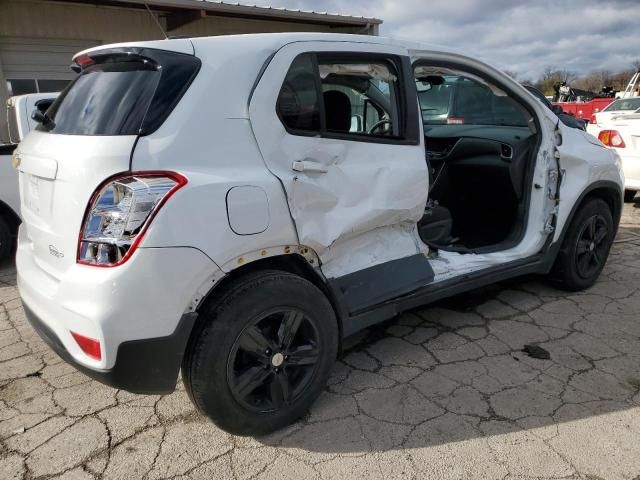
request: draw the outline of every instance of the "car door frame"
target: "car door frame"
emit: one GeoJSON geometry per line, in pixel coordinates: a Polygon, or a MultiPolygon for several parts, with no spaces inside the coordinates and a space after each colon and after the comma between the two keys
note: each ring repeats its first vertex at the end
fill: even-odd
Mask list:
{"type": "MultiPolygon", "coordinates": [[[[412,70],[406,48],[374,42],[309,41],[292,43],[283,47],[271,58],[254,90],[249,106],[249,115],[257,142],[267,167],[279,180],[286,195],[297,232],[300,245],[311,248],[322,261],[321,269],[329,284],[344,296],[349,297],[345,302],[349,309],[364,308],[377,299],[389,299],[409,292],[433,280],[433,274],[418,237],[416,223],[422,216],[428,193],[428,175],[424,154],[424,143],[418,109],[412,70]],[[338,62],[346,58],[374,60],[395,57],[401,61],[396,67],[401,78],[400,88],[406,122],[404,132],[406,138],[367,137],[333,132],[290,132],[278,118],[276,109],[278,94],[293,61],[303,53],[331,56],[338,62]],[[301,223],[292,188],[296,175],[291,174],[291,156],[286,162],[278,140],[272,137],[277,136],[305,139],[312,144],[340,153],[342,148],[353,156],[356,149],[378,155],[378,163],[389,168],[389,161],[398,162],[390,165],[409,183],[386,179],[389,189],[382,193],[391,193],[406,203],[395,212],[394,198],[383,198],[391,204],[389,216],[376,225],[375,221],[365,222],[359,231],[347,231],[351,227],[347,221],[344,233],[323,243],[309,241],[309,236],[301,223]],[[364,277],[379,285],[375,291],[365,287],[364,277]],[[414,258],[410,271],[406,271],[407,259],[414,258]],[[389,277],[389,267],[399,274],[389,277]],[[404,264],[404,270],[392,266],[404,264]]],[[[356,211],[355,217],[367,220],[368,210],[356,211]]],[[[371,184],[356,187],[371,196],[371,184]]],[[[382,203],[374,203],[374,207],[385,208],[382,203]]],[[[348,165],[341,164],[339,168],[346,169],[348,165]]],[[[347,181],[355,177],[344,176],[347,181]]]]}
{"type": "Polygon", "coordinates": [[[533,119],[535,132],[538,137],[538,141],[533,148],[537,152],[533,157],[533,163],[528,170],[523,190],[526,209],[523,228],[517,241],[507,249],[489,253],[487,260],[479,265],[485,268],[526,258],[547,250],[552,240],[560,202],[559,191],[561,172],[558,149],[557,120],[552,118],[552,112],[546,112],[542,105],[521,85],[510,77],[488,65],[474,59],[455,53],[426,50],[410,50],[413,68],[422,64],[459,71],[479,78],[492,84],[501,89],[529,111],[533,119]]]}

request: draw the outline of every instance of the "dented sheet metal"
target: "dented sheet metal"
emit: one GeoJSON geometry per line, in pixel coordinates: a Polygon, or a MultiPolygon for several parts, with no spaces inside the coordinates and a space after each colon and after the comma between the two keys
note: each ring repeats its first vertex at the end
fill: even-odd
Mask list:
{"type": "MultiPolygon", "coordinates": [[[[300,243],[313,249],[319,255],[325,274],[330,277],[340,276],[385,262],[413,255],[422,251],[412,231],[423,214],[428,194],[428,176],[423,139],[414,144],[372,142],[364,138],[345,139],[295,134],[287,131],[277,115],[276,106],[278,93],[293,59],[303,51],[333,52],[348,49],[348,45],[329,42],[309,42],[305,45],[293,44],[282,48],[267,67],[251,101],[250,114],[253,130],[267,167],[282,182],[300,243]]],[[[351,74],[390,77],[389,69],[379,69],[377,64],[364,66],[340,64],[320,73],[326,76],[340,66],[340,74],[349,66],[352,70],[351,74]]],[[[374,53],[406,54],[406,50],[385,46],[369,47],[374,53]]]]}
{"type": "Polygon", "coordinates": [[[323,258],[323,271],[326,277],[331,278],[341,277],[349,273],[360,270],[388,261],[394,260],[418,253],[425,253],[428,249],[423,245],[418,236],[415,222],[406,222],[402,224],[380,227],[365,233],[347,238],[335,243],[324,251],[323,258]]]}

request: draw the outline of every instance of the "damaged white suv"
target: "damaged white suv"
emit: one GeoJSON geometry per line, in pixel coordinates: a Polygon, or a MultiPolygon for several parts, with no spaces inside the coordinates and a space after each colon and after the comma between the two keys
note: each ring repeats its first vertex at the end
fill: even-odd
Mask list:
{"type": "Polygon", "coordinates": [[[164,393],[174,390],[179,370],[194,404],[222,428],[239,434],[259,434],[282,427],[304,414],[322,390],[345,336],[434,300],[514,276],[549,272],[565,289],[580,290],[593,284],[602,270],[618,225],[624,191],[617,155],[581,130],[569,128],[518,83],[488,65],[459,54],[373,37],[324,34],[267,34],[172,40],[105,46],[79,53],[74,59],[79,76],[40,119],[42,124],[19,145],[13,162],[18,165],[23,219],[17,255],[18,284],[26,313],[35,329],[63,358],[98,381],[133,392],[164,393]]]}

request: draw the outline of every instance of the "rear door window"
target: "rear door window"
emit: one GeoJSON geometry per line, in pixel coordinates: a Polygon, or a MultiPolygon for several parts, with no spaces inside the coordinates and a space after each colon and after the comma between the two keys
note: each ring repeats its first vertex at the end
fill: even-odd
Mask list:
{"type": "Polygon", "coordinates": [[[193,56],[159,51],[151,52],[147,49],[136,56],[118,53],[96,57],[96,63],[85,67],[73,82],[58,98],[47,112],[51,122],[37,128],[56,134],[81,135],[134,135],[150,133],[159,127],[186,90],[199,69],[200,61],[193,56]]]}
{"type": "Polygon", "coordinates": [[[314,135],[351,140],[387,143],[414,141],[417,134],[409,120],[410,115],[417,121],[414,103],[409,105],[408,96],[403,94],[404,83],[401,58],[390,55],[378,54],[307,53],[299,55],[292,63],[281,87],[277,103],[277,112],[282,122],[290,133],[298,135],[314,135]]]}

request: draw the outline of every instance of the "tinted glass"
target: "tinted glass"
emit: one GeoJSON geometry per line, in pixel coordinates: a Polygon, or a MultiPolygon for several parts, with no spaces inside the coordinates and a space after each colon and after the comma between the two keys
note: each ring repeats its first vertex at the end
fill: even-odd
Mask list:
{"type": "Polygon", "coordinates": [[[421,112],[425,123],[446,123],[446,119],[450,108],[451,98],[453,91],[452,85],[448,83],[444,83],[441,85],[434,85],[429,88],[423,85],[421,81],[417,83],[418,91],[418,95],[421,112]]]}
{"type": "Polygon", "coordinates": [[[398,76],[394,66],[389,62],[367,62],[366,59],[350,62],[333,61],[326,55],[318,62],[323,94],[326,130],[330,132],[375,136],[401,136],[398,121],[400,108],[398,102],[398,76]]]}
{"type": "Polygon", "coordinates": [[[182,97],[199,71],[201,63],[195,56],[152,49],[125,48],[98,51],[94,58],[98,63],[84,69],[71,85],[60,94],[47,113],[53,122],[53,128],[40,125],[38,129],[60,134],[91,135],[127,135],[148,134],[156,130],[165,120],[182,97]]]}
{"type": "Polygon", "coordinates": [[[302,131],[320,131],[320,111],[315,69],[311,55],[301,55],[294,60],[287,74],[280,91],[277,103],[277,111],[284,125],[290,129],[302,131]]]}
{"type": "Polygon", "coordinates": [[[9,96],[14,96],[33,93],[37,93],[38,91],[36,81],[33,79],[12,79],[7,81],[7,88],[9,96]]]}
{"type": "Polygon", "coordinates": [[[92,66],[82,72],[70,89],[63,93],[60,102],[56,102],[48,114],[55,124],[50,133],[84,135],[135,135],[139,133],[143,119],[154,93],[160,74],[156,69],[147,69],[141,62],[124,62],[120,63],[109,63],[92,66]]]}
{"type": "Polygon", "coordinates": [[[57,92],[64,90],[70,82],[70,80],[44,80],[38,79],[38,91],[42,93],[57,92]]]}
{"type": "Polygon", "coordinates": [[[516,126],[528,126],[529,113],[517,102],[505,94],[478,81],[460,76],[445,76],[442,85],[433,85],[431,89],[425,89],[421,82],[417,82],[418,93],[424,124],[445,124],[449,123],[464,124],[516,126]]]}

